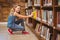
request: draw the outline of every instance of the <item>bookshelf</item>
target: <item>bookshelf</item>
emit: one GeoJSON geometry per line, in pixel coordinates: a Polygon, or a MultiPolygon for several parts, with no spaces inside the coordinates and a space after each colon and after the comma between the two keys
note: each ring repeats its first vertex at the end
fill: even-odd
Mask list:
{"type": "MultiPolygon", "coordinates": [[[[27,12],[29,8],[30,11],[32,8],[32,10],[31,14],[33,12],[33,8],[34,6],[35,8],[36,12],[36,16],[35,20],[32,16],[30,23],[31,21],[31,24],[34,26],[30,29],[33,29],[33,31],[39,39],[40,40],[60,40],[59,37],[60,39],[60,20],[59,22],[60,18],[59,19],[60,15],[60,0],[32,0],[34,1],[30,1],[32,2],[32,6],[29,7],[33,7],[31,8],[27,7],[28,8],[27,10],[26,8],[27,12]]],[[[26,3],[28,3],[28,0],[27,1],[26,3]]],[[[28,21],[29,21],[29,20],[28,19],[28,21]]]]}
{"type": "Polygon", "coordinates": [[[2,13],[1,9],[2,11],[2,6],[0,5],[0,23],[2,19],[1,18],[2,18],[2,14],[1,13],[2,13]]]}

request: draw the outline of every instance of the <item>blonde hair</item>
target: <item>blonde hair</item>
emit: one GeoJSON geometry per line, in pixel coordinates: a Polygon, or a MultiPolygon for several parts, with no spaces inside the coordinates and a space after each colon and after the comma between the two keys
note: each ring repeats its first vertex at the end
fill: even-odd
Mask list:
{"type": "Polygon", "coordinates": [[[13,8],[9,11],[11,12],[15,12],[15,9],[17,6],[21,6],[19,5],[13,5],[13,8]]]}

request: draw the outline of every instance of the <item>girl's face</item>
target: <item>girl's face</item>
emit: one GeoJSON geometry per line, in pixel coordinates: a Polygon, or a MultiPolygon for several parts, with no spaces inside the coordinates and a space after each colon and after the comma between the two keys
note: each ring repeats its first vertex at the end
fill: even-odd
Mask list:
{"type": "Polygon", "coordinates": [[[20,6],[18,6],[15,8],[15,12],[20,12],[20,6]]]}

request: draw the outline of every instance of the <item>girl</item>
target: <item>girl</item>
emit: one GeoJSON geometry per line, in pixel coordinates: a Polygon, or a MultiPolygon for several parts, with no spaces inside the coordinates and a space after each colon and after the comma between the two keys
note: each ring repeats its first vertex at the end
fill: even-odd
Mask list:
{"type": "Polygon", "coordinates": [[[8,28],[8,32],[11,34],[13,34],[13,31],[17,31],[21,30],[23,34],[29,34],[29,33],[25,31],[24,22],[23,18],[27,18],[31,17],[31,15],[27,16],[24,16],[20,14],[20,5],[14,5],[14,6],[11,10],[10,14],[8,18],[8,25],[7,23],[8,28]],[[23,26],[19,26],[19,23],[23,24],[21,25],[23,26]],[[19,20],[18,21],[18,19],[19,19],[19,20]]]}

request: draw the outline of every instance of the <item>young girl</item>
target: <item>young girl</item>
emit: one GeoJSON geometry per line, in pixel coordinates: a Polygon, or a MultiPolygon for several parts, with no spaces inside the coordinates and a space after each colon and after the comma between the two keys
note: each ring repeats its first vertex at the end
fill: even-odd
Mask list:
{"type": "Polygon", "coordinates": [[[29,33],[25,31],[24,22],[23,18],[27,18],[31,17],[31,15],[27,16],[24,16],[20,14],[20,5],[14,5],[14,6],[11,10],[10,15],[8,17],[8,22],[7,26],[8,28],[8,32],[11,34],[13,34],[13,31],[20,31],[21,30],[23,34],[27,34],[29,33]],[[19,25],[21,22],[21,26],[19,25]]]}

